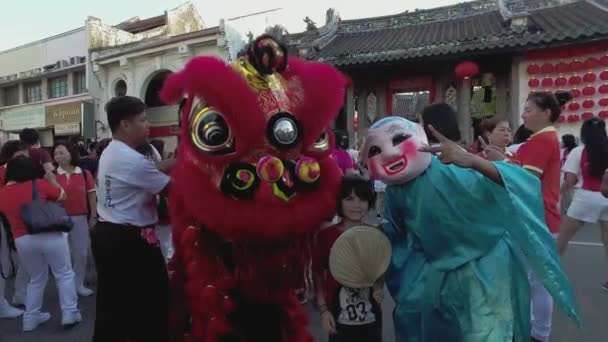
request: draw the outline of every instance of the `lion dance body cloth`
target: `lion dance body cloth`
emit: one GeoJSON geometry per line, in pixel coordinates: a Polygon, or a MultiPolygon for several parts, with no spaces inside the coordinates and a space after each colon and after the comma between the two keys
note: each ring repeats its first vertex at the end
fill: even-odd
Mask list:
{"type": "Polygon", "coordinates": [[[168,78],[160,95],[167,104],[186,100],[180,115],[182,138],[179,145],[177,166],[174,170],[170,201],[174,232],[175,255],[168,266],[175,296],[173,322],[176,340],[197,342],[236,341],[297,342],[314,340],[307,331],[308,315],[293,294],[293,289],[301,286],[311,237],[322,222],[334,214],[341,173],[330,157],[333,141],[328,128],[342,107],[346,78],[332,67],[288,57],[285,48],[270,37],[262,36],[254,41],[233,66],[213,57],[195,57],[181,70],[168,78]]]}

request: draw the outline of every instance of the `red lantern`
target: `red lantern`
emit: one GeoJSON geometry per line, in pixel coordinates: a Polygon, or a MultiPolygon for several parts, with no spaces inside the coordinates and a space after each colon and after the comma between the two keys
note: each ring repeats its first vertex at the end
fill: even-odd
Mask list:
{"type": "Polygon", "coordinates": [[[555,85],[560,87],[565,86],[568,82],[566,78],[562,76],[559,76],[555,81],[555,85]]]}
{"type": "Polygon", "coordinates": [[[598,103],[600,106],[605,107],[603,106],[608,106],[608,98],[603,98],[599,100],[598,103]]]}
{"type": "MultiPolygon", "coordinates": [[[[590,96],[594,95],[596,91],[594,87],[588,86],[584,88],[583,87],[582,94],[586,96],[590,96]]],[[[606,89],[608,92],[608,87],[606,89]]]]}
{"type": "Polygon", "coordinates": [[[554,66],[550,63],[544,63],[541,68],[542,73],[547,74],[549,74],[555,71],[554,66]]]}
{"type": "Polygon", "coordinates": [[[583,102],[582,106],[587,109],[594,107],[595,103],[593,100],[588,99],[584,101],[583,102]]]}
{"type": "Polygon", "coordinates": [[[598,92],[602,94],[608,94],[608,84],[605,84],[603,85],[598,88],[598,92]]]}
{"type": "Polygon", "coordinates": [[[574,71],[581,71],[585,69],[585,65],[582,61],[578,60],[574,60],[570,65],[571,69],[574,71]]]}
{"type": "Polygon", "coordinates": [[[582,118],[583,120],[587,120],[593,117],[594,116],[592,112],[586,112],[582,114],[582,118]]]}
{"type": "Polygon", "coordinates": [[[537,74],[540,72],[541,68],[536,64],[530,64],[527,68],[527,70],[528,74],[532,75],[537,74]]]}
{"type": "Polygon", "coordinates": [[[354,129],[357,130],[358,128],[358,121],[359,121],[357,116],[355,116],[353,122],[354,129]]]}
{"type": "Polygon", "coordinates": [[[590,72],[590,73],[585,74],[583,78],[584,82],[590,83],[596,81],[597,78],[595,74],[590,72]]]}
{"type": "Polygon", "coordinates": [[[530,79],[528,83],[529,87],[534,88],[539,86],[540,82],[538,79],[534,78],[533,78],[531,79],[530,79]]]}
{"type": "Polygon", "coordinates": [[[568,109],[571,111],[578,111],[576,110],[580,109],[580,104],[576,102],[570,102],[572,103],[568,104],[568,109]]]}
{"type": "Polygon", "coordinates": [[[593,57],[589,57],[585,62],[585,67],[589,69],[593,69],[599,66],[600,66],[600,62],[597,58],[593,57]]]}
{"type": "Polygon", "coordinates": [[[608,67],[608,55],[604,55],[606,56],[601,57],[599,61],[600,61],[600,64],[606,67],[608,67]]]}
{"type": "Polygon", "coordinates": [[[570,91],[570,92],[573,98],[577,98],[581,96],[581,91],[579,89],[575,88],[570,91]]]}
{"type": "Polygon", "coordinates": [[[570,66],[569,64],[563,62],[559,62],[555,67],[555,68],[558,73],[567,73],[571,71],[570,66]]]}
{"type": "Polygon", "coordinates": [[[457,77],[461,79],[465,79],[473,77],[479,73],[479,68],[477,64],[473,62],[469,61],[464,61],[457,65],[454,71],[457,77]]]}
{"type": "Polygon", "coordinates": [[[577,85],[581,83],[582,82],[582,78],[580,76],[576,75],[569,77],[569,84],[573,85],[577,85]]]}
{"type": "Polygon", "coordinates": [[[608,119],[608,111],[600,111],[598,115],[600,118],[604,119],[608,119]]]}
{"type": "Polygon", "coordinates": [[[558,118],[558,122],[560,123],[564,122],[566,118],[565,117],[564,115],[560,115],[558,118]]]}
{"type": "Polygon", "coordinates": [[[608,81],[608,70],[606,70],[601,72],[599,78],[600,76],[600,79],[604,81],[608,81]]]}
{"type": "Polygon", "coordinates": [[[568,116],[567,119],[568,122],[576,122],[580,120],[580,119],[579,115],[575,114],[572,114],[568,116]]]}
{"type": "Polygon", "coordinates": [[[542,84],[543,87],[549,87],[553,86],[553,79],[548,77],[547,77],[543,79],[541,84],[542,84]]]}

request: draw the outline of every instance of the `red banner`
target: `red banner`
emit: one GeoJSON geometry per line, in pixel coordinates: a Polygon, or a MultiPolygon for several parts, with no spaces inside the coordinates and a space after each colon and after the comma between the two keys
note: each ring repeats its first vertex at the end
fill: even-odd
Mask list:
{"type": "Polygon", "coordinates": [[[608,51],[608,40],[575,45],[571,45],[535,51],[530,51],[525,54],[526,61],[527,60],[562,59],[564,59],[582,56],[599,53],[603,53],[608,51]]]}

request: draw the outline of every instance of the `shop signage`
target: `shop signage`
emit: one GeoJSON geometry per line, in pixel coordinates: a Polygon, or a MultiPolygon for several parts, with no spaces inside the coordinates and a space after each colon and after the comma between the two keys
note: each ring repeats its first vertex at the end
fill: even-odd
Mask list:
{"type": "Polygon", "coordinates": [[[71,103],[50,106],[46,107],[46,126],[53,126],[65,124],[80,123],[82,114],[82,102],[73,102],[71,103]]]}
{"type": "Polygon", "coordinates": [[[45,127],[45,109],[43,105],[33,105],[0,111],[0,129],[7,131],[14,131],[21,130],[25,128],[40,128],[45,127]]]}
{"type": "Polygon", "coordinates": [[[54,126],[55,134],[56,135],[60,136],[61,135],[69,135],[80,134],[80,123],[70,123],[66,124],[58,124],[54,126]]]}

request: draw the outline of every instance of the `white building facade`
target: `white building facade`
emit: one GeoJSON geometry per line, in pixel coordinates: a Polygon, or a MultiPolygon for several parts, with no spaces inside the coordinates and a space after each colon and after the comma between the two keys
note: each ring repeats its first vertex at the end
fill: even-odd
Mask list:
{"type": "Polygon", "coordinates": [[[176,148],[178,132],[178,106],[166,106],[159,98],[158,94],[167,76],[183,68],[188,61],[195,56],[206,55],[214,56],[228,61],[229,57],[223,25],[207,28],[193,5],[187,4],[165,14],[164,20],[158,17],[147,19],[132,25],[152,28],[140,32],[125,43],[115,40],[124,36],[121,32],[103,27],[98,19],[90,18],[87,23],[89,39],[93,43],[90,52],[90,83],[95,89],[95,96],[97,123],[97,137],[102,138],[110,136],[104,105],[114,96],[128,95],[141,98],[147,104],[147,115],[151,125],[151,139],[159,139],[165,143],[165,156],[176,148]],[[106,41],[96,46],[97,41],[106,41]],[[104,40],[96,36],[103,35],[104,40]]]}
{"type": "Polygon", "coordinates": [[[86,80],[86,67],[87,45],[85,30],[83,27],[35,42],[0,52],[0,142],[12,138],[23,128],[34,128],[39,130],[42,146],[51,146],[57,138],[78,135],[92,136],[94,118],[86,80]]]}

